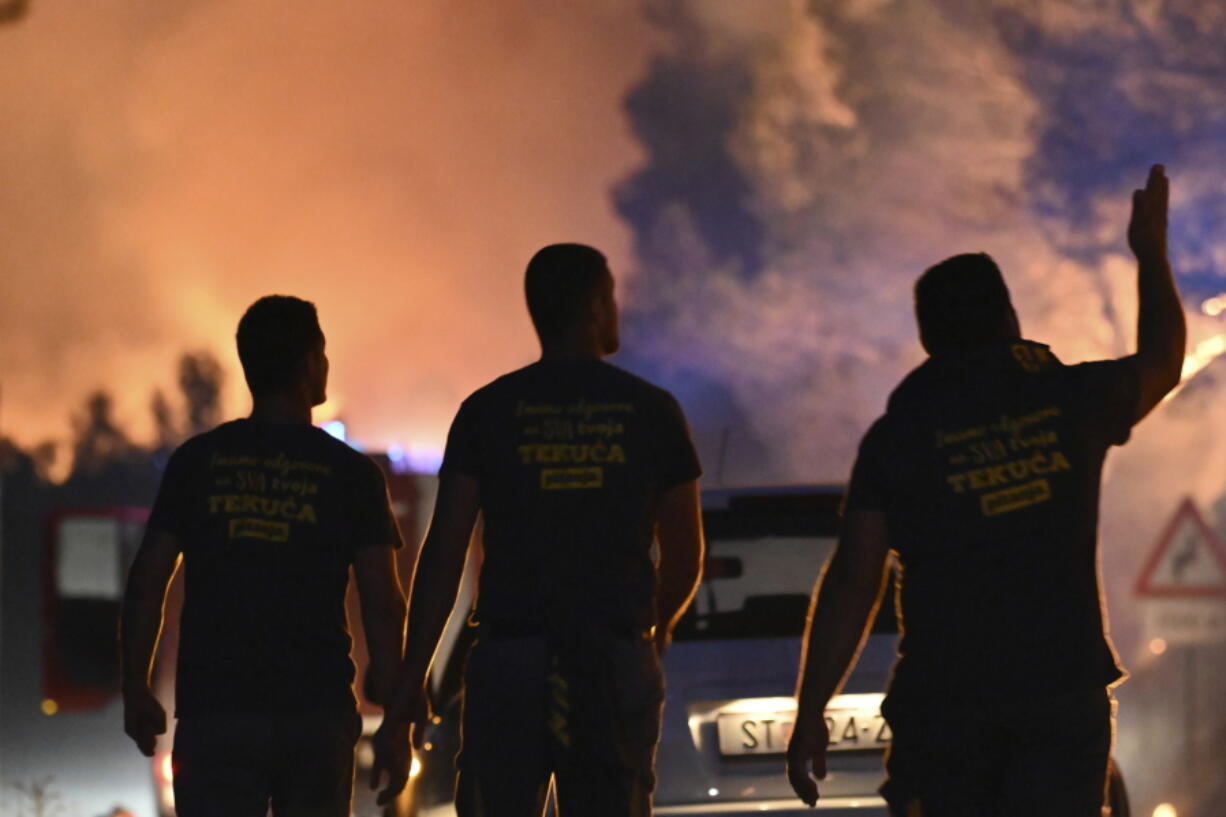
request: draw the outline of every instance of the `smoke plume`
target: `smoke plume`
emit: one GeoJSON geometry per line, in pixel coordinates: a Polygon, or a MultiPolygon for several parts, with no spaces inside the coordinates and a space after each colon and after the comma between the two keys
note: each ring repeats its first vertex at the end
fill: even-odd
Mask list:
{"type": "MultiPolygon", "coordinates": [[[[651,4],[653,21],[668,36],[647,77],[628,94],[627,110],[650,161],[617,188],[618,209],[633,226],[642,272],[634,281],[635,329],[653,341],[639,364],[681,384],[724,384],[723,422],[739,422],[759,453],[729,479],[842,479],[858,438],[898,378],[921,358],[910,310],[910,284],[922,269],[955,252],[987,250],[1006,271],[1027,335],[1050,343],[1066,362],[1125,354],[1131,347],[1135,318],[1134,272],[1124,239],[1130,190],[1142,184],[1150,162],[1166,162],[1174,179],[1173,244],[1181,280],[1194,302],[1221,289],[1225,245],[1212,228],[1226,203],[1226,183],[1219,175],[1226,58],[1218,47],[1226,21],[1215,3],[903,2],[884,0],[763,3],[668,0],[651,4]]],[[[1193,343],[1221,334],[1220,323],[1196,318],[1193,343]]]]}

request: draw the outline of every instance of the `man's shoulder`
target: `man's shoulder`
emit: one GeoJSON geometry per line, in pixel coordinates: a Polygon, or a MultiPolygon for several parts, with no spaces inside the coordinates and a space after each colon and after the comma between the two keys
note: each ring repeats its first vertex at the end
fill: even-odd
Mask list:
{"type": "MultiPolygon", "coordinates": [[[[363,470],[378,469],[378,465],[368,456],[318,426],[304,425],[287,435],[284,428],[268,438],[278,450],[283,449],[287,456],[321,457],[334,464],[363,470]]],[[[261,427],[247,418],[240,418],[220,424],[187,440],[172,454],[173,458],[188,459],[214,451],[234,449],[236,453],[250,445],[264,443],[265,439],[261,427]]]]}
{"type": "Polygon", "coordinates": [[[910,404],[918,400],[922,400],[932,392],[936,365],[932,358],[928,358],[903,377],[891,392],[887,400],[885,414],[877,421],[880,422],[892,414],[907,410],[910,404]]]}
{"type": "Polygon", "coordinates": [[[677,403],[676,398],[666,389],[650,381],[643,377],[606,361],[600,361],[600,370],[610,381],[646,399],[669,403],[677,403]]]}
{"type": "MultiPolygon", "coordinates": [[[[521,392],[529,392],[542,385],[555,385],[555,379],[564,376],[537,362],[502,375],[474,391],[463,402],[469,406],[479,406],[487,403],[519,396],[521,392]]],[[[674,396],[665,389],[627,370],[603,360],[586,363],[584,368],[576,371],[581,382],[588,383],[594,380],[603,387],[625,392],[631,397],[672,403],[676,402],[674,396]]]]}
{"type": "Polygon", "coordinates": [[[536,364],[530,364],[500,375],[492,380],[475,390],[466,398],[465,402],[478,401],[489,399],[525,383],[531,379],[536,364]]]}
{"type": "Polygon", "coordinates": [[[489,406],[514,399],[516,394],[524,389],[529,379],[531,366],[526,366],[502,375],[474,390],[460,403],[459,412],[468,414],[481,411],[489,406]]]}
{"type": "Polygon", "coordinates": [[[1119,358],[1084,361],[1064,367],[1065,375],[1071,378],[1090,378],[1114,374],[1136,374],[1136,355],[1119,358]]]}
{"type": "Polygon", "coordinates": [[[242,420],[229,420],[213,428],[195,434],[179,445],[171,454],[171,460],[189,460],[221,445],[241,431],[242,420]]]}
{"type": "Polygon", "coordinates": [[[346,473],[367,476],[382,472],[378,464],[368,455],[354,448],[347,443],[333,436],[323,429],[313,426],[309,430],[310,445],[326,460],[346,473]]]}
{"type": "Polygon", "coordinates": [[[900,419],[897,413],[887,411],[878,416],[869,426],[861,438],[859,450],[859,455],[875,455],[880,449],[887,448],[892,444],[892,438],[897,436],[900,419]]]}
{"type": "Polygon", "coordinates": [[[1003,388],[1011,392],[1019,379],[1034,384],[1059,383],[1068,378],[1071,367],[1065,365],[1046,344],[1024,339],[1019,339],[930,356],[904,376],[892,392],[887,402],[887,412],[907,412],[959,399],[967,394],[981,395],[1003,388]]]}

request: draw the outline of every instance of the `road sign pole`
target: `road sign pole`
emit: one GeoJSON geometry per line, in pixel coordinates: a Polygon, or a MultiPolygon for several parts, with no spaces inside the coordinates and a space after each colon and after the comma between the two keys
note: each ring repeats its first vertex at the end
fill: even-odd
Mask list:
{"type": "Polygon", "coordinates": [[[1192,645],[1188,645],[1183,649],[1184,701],[1184,740],[1185,762],[1190,769],[1195,761],[1195,749],[1197,725],[1196,718],[1196,648],[1192,645]]]}

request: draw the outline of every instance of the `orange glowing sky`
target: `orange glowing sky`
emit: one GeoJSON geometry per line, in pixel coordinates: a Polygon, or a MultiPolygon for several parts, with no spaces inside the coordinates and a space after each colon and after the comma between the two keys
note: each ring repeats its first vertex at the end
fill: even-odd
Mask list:
{"type": "MultiPolygon", "coordinates": [[[[116,398],[119,423],[143,440],[151,433],[149,401],[155,386],[174,393],[175,361],[184,350],[211,349],[229,370],[225,413],[237,416],[248,406],[232,344],[233,326],[248,303],[270,291],[300,295],[318,303],[332,361],[332,405],[364,444],[438,451],[455,407],[472,388],[534,357],[536,349],[519,288],[523,265],[537,247],[558,240],[586,241],[607,250],[627,301],[642,296],[673,316],[628,343],[667,377],[692,367],[727,388],[744,416],[703,418],[703,392],[678,390],[696,428],[737,422],[774,452],[768,478],[841,479],[857,439],[901,374],[919,359],[907,294],[915,272],[951,251],[988,249],[1003,263],[1027,331],[1071,362],[1129,351],[1135,310],[1132,266],[1123,243],[1128,189],[1144,177],[1143,163],[1091,192],[1054,219],[1038,215],[1073,181],[1035,173],[1046,129],[1077,136],[1076,117],[1061,131],[1061,96],[1038,86],[992,15],[968,6],[958,16],[934,3],[752,4],[729,0],[665,3],[422,0],[412,3],[304,4],[286,0],[79,0],[34,0],[24,21],[0,29],[0,257],[6,289],[0,304],[0,432],[26,444],[69,437],[71,415],[89,391],[104,387],[116,398]],[[711,250],[722,223],[702,224],[705,189],[673,190],[724,173],[744,187],[716,188],[721,217],[743,210],[761,225],[762,263],[754,275],[711,250]],[[664,171],[636,238],[658,251],[633,257],[631,229],[613,210],[614,193],[643,170],[664,171]],[[750,89],[740,96],[735,83],[658,84],[679,68],[714,77],[736,64],[750,89]],[[634,294],[624,286],[637,262],[646,285],[634,294]],[[1091,258],[1071,252],[1087,240],[1103,248],[1091,258]],[[1089,213],[1074,232],[1063,219],[1089,213]],[[869,34],[870,50],[846,47],[869,34]]],[[[1177,75],[1125,66],[1111,80],[1139,111],[1165,99],[1193,120],[1212,83],[1191,69],[1177,75]]],[[[1217,166],[1217,139],[1193,140],[1172,171],[1174,218],[1226,198],[1226,186],[1194,168],[1217,166]]],[[[1055,44],[1121,25],[1107,10],[1079,16],[1069,4],[1043,3],[1028,21],[1055,44]]],[[[1190,371],[1226,348],[1220,317],[1193,314],[1190,371]]],[[[1186,52],[1174,25],[1170,47],[1186,52]]],[[[1203,252],[1226,256],[1215,238],[1203,252]]]]}
{"type": "Polygon", "coordinates": [[[6,291],[0,306],[0,431],[25,443],[68,435],[69,415],[91,389],[106,388],[116,396],[119,419],[140,437],[149,434],[148,401],[157,384],[173,392],[176,356],[188,349],[211,349],[228,368],[227,413],[244,411],[247,403],[231,341],[236,320],[249,302],[272,291],[296,294],[317,302],[333,361],[332,393],[357,436],[373,445],[440,446],[452,413],[465,394],[492,376],[531,359],[536,350],[520,293],[522,266],[540,244],[575,239],[604,247],[617,271],[628,268],[628,232],[612,213],[607,190],[642,160],[621,113],[620,96],[644,67],[651,36],[644,21],[619,3],[425,2],[357,5],[265,0],[203,4],[92,0],[85,2],[35,2],[23,23],[0,30],[0,210],[6,221],[0,252],[6,291]]]}

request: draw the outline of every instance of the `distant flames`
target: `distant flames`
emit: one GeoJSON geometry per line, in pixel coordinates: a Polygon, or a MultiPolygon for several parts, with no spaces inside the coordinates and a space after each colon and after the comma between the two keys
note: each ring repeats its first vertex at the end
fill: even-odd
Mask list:
{"type": "Polygon", "coordinates": [[[1185,383],[1216,358],[1226,352],[1226,334],[1218,334],[1210,337],[1197,343],[1194,349],[1186,355],[1182,371],[1181,382],[1185,383]]]}
{"type": "Polygon", "coordinates": [[[1205,300],[1201,307],[1204,314],[1211,317],[1219,317],[1226,309],[1226,292],[1205,300]]]}

